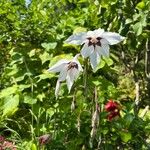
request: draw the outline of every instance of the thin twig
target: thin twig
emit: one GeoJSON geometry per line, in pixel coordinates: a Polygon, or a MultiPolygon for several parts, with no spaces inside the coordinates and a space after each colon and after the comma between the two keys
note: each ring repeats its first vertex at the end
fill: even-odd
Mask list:
{"type": "Polygon", "coordinates": [[[148,38],[146,42],[146,46],[145,59],[145,72],[147,79],[149,79],[150,81],[150,50],[149,46],[150,47],[148,38]]]}

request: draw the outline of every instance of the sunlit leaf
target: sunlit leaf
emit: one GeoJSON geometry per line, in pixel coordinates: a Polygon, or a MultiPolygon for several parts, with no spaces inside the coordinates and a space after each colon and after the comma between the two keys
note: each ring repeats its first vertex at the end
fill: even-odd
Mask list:
{"type": "Polygon", "coordinates": [[[122,141],[126,143],[130,140],[131,140],[132,136],[133,135],[129,132],[125,132],[121,131],[120,134],[122,141]]]}
{"type": "Polygon", "coordinates": [[[51,43],[42,43],[41,46],[47,50],[45,51],[49,51],[50,49],[54,49],[57,45],[57,43],[55,42],[51,43]]]}
{"type": "Polygon", "coordinates": [[[3,112],[3,116],[8,115],[6,116],[11,115],[16,111],[19,104],[19,95],[11,96],[13,95],[7,97],[7,99],[6,97],[4,101],[3,112]]]}

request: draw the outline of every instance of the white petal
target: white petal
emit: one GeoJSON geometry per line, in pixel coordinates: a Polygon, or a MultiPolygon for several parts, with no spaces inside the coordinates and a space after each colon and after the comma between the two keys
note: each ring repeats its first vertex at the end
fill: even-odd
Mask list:
{"type": "Polygon", "coordinates": [[[76,54],[72,61],[73,62],[77,63],[78,64],[78,68],[79,72],[84,70],[82,68],[82,67],[79,61],[78,60],[78,56],[79,58],[80,54],[76,54]]]}
{"type": "Polygon", "coordinates": [[[56,98],[57,100],[58,96],[60,90],[61,84],[59,80],[58,80],[56,84],[55,93],[56,98]]]}
{"type": "Polygon", "coordinates": [[[91,37],[95,35],[94,31],[88,31],[87,33],[87,37],[91,37]]]}
{"type": "Polygon", "coordinates": [[[101,46],[96,46],[97,52],[100,54],[98,55],[102,55],[106,57],[109,57],[109,50],[110,48],[107,41],[104,39],[103,39],[99,42],[101,42],[101,46]]]}
{"type": "Polygon", "coordinates": [[[68,71],[68,73],[66,79],[68,90],[70,94],[70,91],[73,84],[74,80],[76,80],[79,74],[79,70],[78,70],[75,68],[71,69],[68,71]]]}
{"type": "Polygon", "coordinates": [[[117,33],[111,32],[104,32],[101,37],[105,39],[109,42],[110,45],[113,45],[118,43],[124,40],[126,38],[124,37],[123,37],[117,33]]]}
{"type": "Polygon", "coordinates": [[[50,68],[47,70],[50,72],[60,72],[69,61],[64,59],[63,59],[59,61],[54,65],[50,68]]]}
{"type": "Polygon", "coordinates": [[[65,80],[67,76],[67,71],[68,73],[67,68],[68,70],[68,65],[66,65],[61,71],[59,75],[58,81],[59,80],[60,81],[64,81],[65,80]]]}
{"type": "Polygon", "coordinates": [[[74,58],[72,59],[76,61],[77,59],[78,61],[78,57],[82,54],[79,53],[77,54],[76,54],[74,58]]]}
{"type": "Polygon", "coordinates": [[[94,49],[93,45],[89,46],[88,47],[88,42],[86,42],[83,46],[81,50],[81,55],[85,58],[89,57],[94,50],[94,49]]]}
{"type": "Polygon", "coordinates": [[[72,61],[76,63],[77,63],[78,67],[78,71],[81,72],[79,71],[83,72],[83,69],[79,61],[77,60],[72,61]]]}
{"type": "Polygon", "coordinates": [[[88,31],[87,33],[87,37],[100,37],[104,31],[104,29],[99,29],[101,28],[97,29],[93,31],[88,31]]]}
{"type": "Polygon", "coordinates": [[[65,42],[66,43],[79,45],[83,44],[86,38],[86,32],[79,32],[81,33],[77,33],[70,36],[65,42]]]}
{"type": "Polygon", "coordinates": [[[83,69],[79,61],[76,61],[77,65],[78,63],[78,67],[79,73],[80,71],[83,72],[83,69]]]}
{"type": "Polygon", "coordinates": [[[100,28],[96,30],[94,30],[96,37],[102,37],[100,36],[104,33],[104,29],[100,29],[100,28]]]}
{"type": "Polygon", "coordinates": [[[97,51],[94,51],[90,56],[90,62],[93,69],[95,71],[96,68],[100,61],[100,56],[97,51]]]}

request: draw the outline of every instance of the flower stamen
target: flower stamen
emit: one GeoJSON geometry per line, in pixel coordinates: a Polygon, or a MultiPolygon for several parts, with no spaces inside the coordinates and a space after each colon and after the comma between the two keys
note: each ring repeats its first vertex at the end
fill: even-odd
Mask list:
{"type": "Polygon", "coordinates": [[[93,45],[95,49],[96,44],[98,46],[101,46],[101,42],[99,41],[103,38],[99,37],[95,38],[96,37],[90,37],[86,38],[89,40],[88,46],[89,46],[93,45]]]}
{"type": "Polygon", "coordinates": [[[68,70],[72,69],[73,68],[79,69],[78,68],[78,64],[74,62],[70,62],[68,63],[69,67],[68,65],[68,70]]]}

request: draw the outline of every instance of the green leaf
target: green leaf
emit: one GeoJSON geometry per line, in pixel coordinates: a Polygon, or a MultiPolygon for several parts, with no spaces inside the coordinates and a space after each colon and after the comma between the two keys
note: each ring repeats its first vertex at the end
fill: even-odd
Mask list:
{"type": "Polygon", "coordinates": [[[31,104],[31,105],[36,103],[37,101],[37,99],[36,98],[32,98],[30,95],[26,95],[25,97],[24,95],[24,103],[31,104]]]}
{"type": "Polygon", "coordinates": [[[146,22],[147,18],[147,15],[143,14],[141,14],[141,20],[140,18],[142,26],[145,27],[147,24],[147,20],[146,22]]]}
{"type": "Polygon", "coordinates": [[[80,32],[86,32],[87,30],[87,29],[82,27],[78,27],[74,29],[73,34],[80,32]]]}
{"type": "Polygon", "coordinates": [[[100,81],[96,80],[91,82],[93,83],[93,84],[97,86],[98,86],[102,83],[100,81]]]}
{"type": "Polygon", "coordinates": [[[8,97],[4,100],[3,112],[3,116],[8,115],[6,116],[13,114],[17,109],[18,104],[19,106],[19,95],[18,94],[14,96],[12,96],[12,95],[8,97]]]}
{"type": "Polygon", "coordinates": [[[128,128],[129,126],[133,120],[134,118],[135,117],[131,114],[126,114],[124,117],[125,123],[128,128]]]}
{"type": "Polygon", "coordinates": [[[31,50],[28,54],[29,54],[29,57],[31,57],[35,56],[36,52],[36,49],[31,50]]]}
{"type": "Polygon", "coordinates": [[[46,16],[46,12],[44,10],[40,10],[40,12],[43,16],[44,18],[46,16]]]}
{"type": "Polygon", "coordinates": [[[116,0],[102,0],[101,3],[102,7],[108,8],[109,6],[114,4],[118,1],[116,0]]]}
{"type": "Polygon", "coordinates": [[[131,140],[132,136],[130,132],[127,132],[121,131],[120,134],[122,141],[126,143],[130,140],[131,140]]]}
{"type": "Polygon", "coordinates": [[[33,143],[32,142],[31,150],[37,150],[37,146],[33,143]]]}
{"type": "Polygon", "coordinates": [[[41,46],[47,50],[45,51],[49,51],[51,49],[55,49],[57,45],[57,43],[55,42],[51,43],[42,43],[41,46]]]}
{"type": "Polygon", "coordinates": [[[104,58],[104,59],[107,65],[109,66],[113,65],[113,60],[111,58],[105,57],[104,58]]]}
{"type": "Polygon", "coordinates": [[[43,65],[46,61],[50,60],[50,55],[45,51],[44,53],[39,55],[39,56],[41,60],[43,65]]]}
{"type": "Polygon", "coordinates": [[[142,32],[142,26],[141,22],[137,22],[134,26],[133,24],[133,29],[137,36],[139,36],[142,32]]]}
{"type": "Polygon", "coordinates": [[[145,5],[144,1],[139,2],[136,6],[136,8],[140,10],[145,8],[145,5]]]}
{"type": "Polygon", "coordinates": [[[99,69],[103,68],[105,65],[106,63],[102,58],[99,64],[96,69],[96,71],[99,69]]]}
{"type": "Polygon", "coordinates": [[[27,88],[30,88],[32,86],[29,84],[20,84],[19,87],[19,91],[22,91],[27,88]]]}
{"type": "Polygon", "coordinates": [[[8,95],[15,94],[17,92],[18,88],[18,86],[16,85],[12,85],[14,86],[3,89],[0,93],[0,98],[4,98],[10,96],[8,95]]]}
{"type": "Polygon", "coordinates": [[[44,73],[36,77],[37,78],[39,78],[37,82],[40,82],[42,80],[49,79],[55,76],[55,74],[52,74],[47,71],[47,73],[44,73]]]}
{"type": "Polygon", "coordinates": [[[129,24],[133,22],[133,20],[129,18],[127,19],[126,20],[126,24],[129,24]]]}

